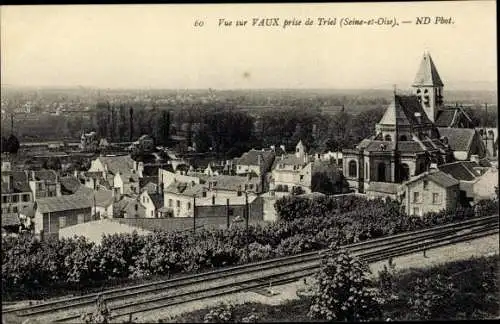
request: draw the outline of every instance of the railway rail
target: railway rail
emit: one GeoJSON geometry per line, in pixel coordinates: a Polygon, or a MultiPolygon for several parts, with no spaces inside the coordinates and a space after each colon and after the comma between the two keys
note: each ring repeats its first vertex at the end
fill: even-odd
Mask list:
{"type": "MultiPolygon", "coordinates": [[[[322,250],[283,257],[186,276],[122,288],[76,297],[67,298],[41,304],[2,311],[3,316],[9,315],[20,319],[35,318],[45,322],[78,322],[81,314],[93,310],[98,294],[105,299],[110,310],[113,322],[127,320],[130,315],[145,316],[152,311],[197,300],[220,296],[266,286],[271,282],[277,284],[296,280],[313,274],[318,268],[322,253],[328,250],[322,250]]],[[[418,231],[405,233],[351,244],[343,247],[351,253],[369,262],[375,262],[398,256],[465,241],[498,233],[498,215],[463,221],[418,231]]]]}

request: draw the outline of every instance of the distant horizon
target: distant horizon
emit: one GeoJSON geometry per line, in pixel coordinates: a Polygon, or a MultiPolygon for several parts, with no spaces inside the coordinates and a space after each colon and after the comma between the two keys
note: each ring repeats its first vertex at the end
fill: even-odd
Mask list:
{"type": "MultiPolygon", "coordinates": [[[[299,90],[297,91],[307,90],[311,91],[316,90],[328,90],[351,91],[364,91],[368,90],[381,91],[386,91],[391,92],[395,90],[391,87],[375,87],[353,88],[329,87],[313,87],[309,88],[305,87],[297,88],[274,88],[270,87],[266,88],[215,88],[211,87],[203,88],[174,88],[152,87],[101,87],[97,86],[63,85],[55,85],[51,86],[45,85],[41,86],[29,85],[16,85],[9,84],[5,85],[0,85],[0,88],[31,89],[29,90],[76,90],[80,89],[93,90],[108,90],[112,91],[123,90],[133,91],[140,90],[152,90],[156,91],[160,90],[169,91],[247,91],[262,91],[285,90],[299,90]]],[[[478,88],[474,89],[460,88],[449,88],[445,86],[443,91],[469,91],[473,92],[475,91],[498,92],[498,88],[478,88]]],[[[397,87],[396,90],[401,92],[410,91],[412,88],[401,88],[397,87]]]]}

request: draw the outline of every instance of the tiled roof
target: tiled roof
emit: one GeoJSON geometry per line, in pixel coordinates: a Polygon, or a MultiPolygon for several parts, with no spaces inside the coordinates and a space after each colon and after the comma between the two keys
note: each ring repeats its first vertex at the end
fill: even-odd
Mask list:
{"type": "Polygon", "coordinates": [[[449,175],[443,172],[439,171],[428,174],[428,178],[438,184],[445,188],[459,184],[459,181],[455,179],[449,175]]]}
{"type": "Polygon", "coordinates": [[[1,225],[2,227],[9,226],[18,226],[20,225],[20,221],[19,217],[17,213],[2,213],[1,216],[1,225]]]}
{"type": "Polygon", "coordinates": [[[60,211],[80,209],[87,208],[91,208],[92,204],[91,199],[89,199],[84,196],[74,194],[76,195],[66,195],[58,197],[54,197],[40,198],[36,201],[37,206],[37,210],[41,213],[56,212],[60,211]]]}
{"type": "Polygon", "coordinates": [[[164,195],[159,193],[157,193],[151,194],[150,192],[149,196],[155,207],[156,208],[161,208],[164,204],[164,195]]]}
{"type": "Polygon", "coordinates": [[[462,128],[437,128],[441,136],[447,137],[450,148],[454,151],[469,151],[470,149],[473,138],[476,132],[474,129],[462,128]]]}
{"type": "Polygon", "coordinates": [[[475,179],[479,175],[475,172],[474,167],[480,167],[476,162],[466,161],[461,161],[459,162],[455,162],[446,164],[438,165],[438,169],[448,174],[454,178],[458,180],[467,181],[471,181],[475,179]]]}
{"type": "Polygon", "coordinates": [[[1,193],[16,193],[31,192],[29,185],[28,178],[25,172],[19,171],[4,171],[1,176],[11,176],[12,183],[9,189],[8,186],[2,179],[1,188],[1,193]]]}
{"type": "Polygon", "coordinates": [[[216,182],[216,185],[211,188],[216,189],[233,191],[244,190],[245,184],[259,184],[261,180],[257,177],[254,177],[249,180],[248,178],[243,176],[238,176],[220,175],[218,176],[213,176],[206,179],[207,183],[212,183],[216,182]]]}
{"type": "Polygon", "coordinates": [[[243,154],[237,161],[238,164],[243,165],[258,165],[258,157],[260,154],[261,158],[261,161],[262,165],[267,165],[272,162],[275,156],[274,152],[270,151],[255,150],[253,149],[243,154]]]}
{"type": "Polygon", "coordinates": [[[148,183],[158,184],[159,181],[158,174],[154,175],[156,176],[144,176],[144,177],[139,179],[139,184],[141,188],[145,187],[148,183]]]}
{"type": "Polygon", "coordinates": [[[371,191],[378,192],[393,194],[397,193],[400,185],[396,183],[376,182],[370,182],[369,186],[367,191],[371,191]]]}
{"type": "Polygon", "coordinates": [[[62,177],[60,178],[61,188],[69,192],[74,193],[76,192],[81,185],[77,178],[76,178],[73,176],[68,176],[66,177],[62,177]]]}
{"type": "Polygon", "coordinates": [[[150,194],[152,194],[156,193],[158,188],[158,184],[157,183],[149,182],[147,184],[141,187],[141,192],[146,191],[150,194]]]}
{"type": "Polygon", "coordinates": [[[80,186],[75,193],[75,195],[80,195],[89,198],[93,199],[94,190],[88,187],[84,186],[80,186]]]}
{"type": "Polygon", "coordinates": [[[424,55],[421,62],[414,81],[413,84],[415,86],[444,86],[444,85],[439,75],[432,59],[429,53],[424,53],[424,55]]]}
{"type": "Polygon", "coordinates": [[[195,195],[198,197],[201,196],[202,192],[207,190],[206,189],[206,185],[196,184],[191,184],[185,183],[175,182],[164,188],[164,192],[169,193],[180,195],[189,196],[191,197],[195,195]]]}
{"type": "Polygon", "coordinates": [[[127,218],[134,218],[136,214],[138,218],[145,218],[145,208],[135,199],[125,196],[113,205],[113,211],[114,215],[120,215],[121,212],[127,212],[127,218]]]}
{"type": "Polygon", "coordinates": [[[460,121],[465,121],[465,125],[472,125],[472,120],[465,110],[460,107],[455,107],[453,108],[449,108],[442,110],[438,111],[437,116],[435,123],[436,127],[457,127],[460,123],[460,121]]]}
{"type": "Polygon", "coordinates": [[[94,191],[95,199],[96,206],[106,207],[110,205],[113,201],[113,191],[111,190],[104,190],[100,190],[94,191]]]}
{"type": "Polygon", "coordinates": [[[451,127],[456,111],[455,109],[445,109],[447,110],[442,110],[438,111],[436,120],[435,121],[435,125],[438,127],[451,127]]]}
{"type": "Polygon", "coordinates": [[[89,178],[98,179],[102,178],[103,174],[103,173],[99,171],[95,171],[91,172],[89,171],[85,171],[87,172],[83,172],[83,174],[84,176],[89,178]]]}
{"type": "Polygon", "coordinates": [[[37,181],[42,181],[42,180],[46,181],[55,182],[57,178],[57,174],[56,171],[52,170],[45,170],[47,169],[43,170],[33,171],[34,176],[37,181]]]}
{"type": "Polygon", "coordinates": [[[285,154],[287,155],[277,156],[275,159],[273,165],[273,170],[277,165],[281,164],[288,165],[288,166],[292,165],[303,166],[305,165],[309,162],[304,160],[303,158],[299,158],[294,154],[285,154]]]}
{"type": "Polygon", "coordinates": [[[451,186],[458,185],[460,182],[451,176],[446,173],[439,170],[432,170],[420,174],[412,178],[408,181],[407,180],[406,184],[421,180],[426,178],[436,183],[442,187],[446,188],[451,186]]]}
{"type": "Polygon", "coordinates": [[[110,156],[103,157],[99,157],[99,158],[102,162],[103,163],[107,165],[108,171],[114,174],[118,173],[116,172],[122,172],[120,173],[126,174],[130,173],[130,170],[133,169],[134,163],[133,159],[128,155],[124,155],[122,156],[118,156],[108,157],[110,156]]]}
{"type": "MultiPolygon", "coordinates": [[[[418,142],[414,141],[398,141],[398,149],[402,152],[419,152],[426,151],[418,142]]],[[[424,142],[425,147],[429,150],[435,149],[431,146],[425,145],[425,143],[424,142]]]]}

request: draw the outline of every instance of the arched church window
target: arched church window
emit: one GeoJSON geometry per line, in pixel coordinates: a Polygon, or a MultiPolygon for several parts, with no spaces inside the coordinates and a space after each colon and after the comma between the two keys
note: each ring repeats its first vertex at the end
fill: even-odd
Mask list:
{"type": "Polygon", "coordinates": [[[410,169],[408,165],[409,164],[403,163],[401,166],[401,180],[404,181],[408,180],[410,175],[410,169]]]}
{"type": "Polygon", "coordinates": [[[392,139],[390,135],[388,133],[386,136],[385,134],[384,140],[387,141],[392,141],[392,139]]]}
{"type": "Polygon", "coordinates": [[[386,166],[384,162],[380,162],[377,167],[377,181],[381,182],[385,182],[386,180],[386,166]]]}
{"type": "Polygon", "coordinates": [[[428,89],[426,89],[425,88],[424,93],[428,93],[428,89]]]}
{"type": "Polygon", "coordinates": [[[348,169],[348,173],[349,177],[357,177],[357,165],[356,161],[352,160],[349,162],[348,169]]]}
{"type": "Polygon", "coordinates": [[[480,129],[479,132],[480,135],[483,136],[483,129],[480,129]]]}
{"type": "Polygon", "coordinates": [[[494,132],[491,130],[488,131],[488,136],[489,138],[493,138],[494,136],[494,132]]]}
{"type": "Polygon", "coordinates": [[[419,94],[421,93],[421,89],[417,89],[416,93],[419,94]]]}
{"type": "Polygon", "coordinates": [[[407,141],[408,140],[406,135],[401,135],[399,138],[400,141],[407,141]]]}

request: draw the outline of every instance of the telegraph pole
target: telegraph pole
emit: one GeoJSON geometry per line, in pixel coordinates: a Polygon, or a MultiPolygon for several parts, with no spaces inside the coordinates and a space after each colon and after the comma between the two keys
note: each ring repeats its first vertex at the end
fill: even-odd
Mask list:
{"type": "Polygon", "coordinates": [[[249,260],[249,242],[248,238],[249,222],[249,211],[248,198],[248,194],[246,190],[245,193],[245,219],[246,237],[246,252],[247,260],[249,260]]]}
{"type": "Polygon", "coordinates": [[[230,226],[230,220],[229,205],[229,198],[227,198],[226,201],[226,212],[227,220],[226,218],[227,222],[227,228],[231,227],[230,226]]]}
{"type": "Polygon", "coordinates": [[[193,234],[195,234],[196,230],[196,195],[193,195],[193,234]]]}

